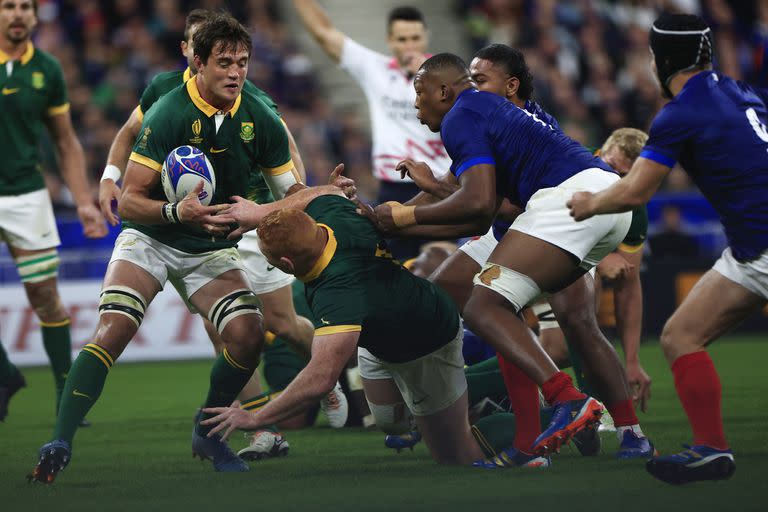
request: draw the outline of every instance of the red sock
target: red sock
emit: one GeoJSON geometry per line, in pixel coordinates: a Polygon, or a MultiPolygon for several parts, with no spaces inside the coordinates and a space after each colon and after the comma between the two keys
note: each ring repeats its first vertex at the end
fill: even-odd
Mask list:
{"type": "Polygon", "coordinates": [[[728,449],[728,444],[724,434],[721,412],[721,386],[719,378],[712,361],[707,352],[701,351],[679,356],[672,365],[672,370],[678,395],[692,427],[695,445],[704,445],[719,449],[728,449]]]}
{"type": "Polygon", "coordinates": [[[497,354],[502,374],[516,420],[515,427],[514,447],[522,452],[530,453],[535,440],[541,433],[540,415],[539,411],[540,407],[538,387],[523,371],[513,364],[505,360],[501,355],[497,354]]]}
{"type": "Polygon", "coordinates": [[[632,399],[615,402],[605,405],[613,419],[615,427],[619,427],[630,426],[640,424],[635,412],[632,399]]]}
{"type": "Polygon", "coordinates": [[[542,385],[542,391],[546,400],[553,405],[569,401],[585,399],[587,395],[580,392],[574,387],[571,377],[565,373],[561,371],[556,373],[542,385]]]}

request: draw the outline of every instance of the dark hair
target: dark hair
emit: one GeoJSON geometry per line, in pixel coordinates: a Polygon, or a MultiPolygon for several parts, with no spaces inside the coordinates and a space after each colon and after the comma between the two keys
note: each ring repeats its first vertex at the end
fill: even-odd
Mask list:
{"type": "Polygon", "coordinates": [[[243,25],[228,13],[218,13],[211,16],[195,33],[193,37],[194,53],[205,63],[208,59],[217,43],[222,43],[222,51],[237,49],[242,46],[246,48],[250,56],[252,45],[252,41],[250,35],[243,25]]]}
{"type": "Polygon", "coordinates": [[[511,77],[516,77],[519,81],[518,96],[525,100],[529,100],[533,92],[533,78],[524,56],[522,52],[507,45],[501,44],[491,44],[479,50],[473,57],[490,61],[494,64],[503,66],[504,71],[511,77]]]}
{"type": "Polygon", "coordinates": [[[422,12],[417,8],[409,6],[400,6],[391,10],[388,16],[387,25],[388,29],[391,29],[392,24],[396,21],[400,20],[407,21],[414,21],[421,22],[426,28],[426,23],[422,12]]]}
{"type": "Polygon", "coordinates": [[[429,58],[421,65],[420,70],[422,70],[426,73],[430,73],[440,71],[444,69],[451,68],[462,73],[469,75],[469,70],[463,59],[455,54],[447,53],[440,53],[429,58]]]}
{"type": "Polygon", "coordinates": [[[213,13],[211,11],[204,9],[193,9],[187,16],[185,22],[184,37],[184,41],[189,41],[189,34],[192,27],[208,20],[212,17],[213,13]]]}

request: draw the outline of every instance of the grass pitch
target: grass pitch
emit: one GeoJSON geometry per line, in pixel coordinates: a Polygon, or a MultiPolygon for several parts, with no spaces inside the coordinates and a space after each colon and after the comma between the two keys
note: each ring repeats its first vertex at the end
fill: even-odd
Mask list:
{"type": "MultiPolygon", "coordinates": [[[[614,435],[603,436],[604,454],[594,458],[583,458],[571,447],[553,459],[553,467],[546,471],[516,470],[495,471],[438,466],[431,461],[424,446],[398,455],[385,450],[381,433],[354,429],[332,430],[326,426],[286,433],[292,448],[287,458],[252,463],[249,474],[217,474],[210,465],[191,458],[190,437],[192,414],[204,396],[210,362],[189,362],[116,365],[111,371],[103,395],[88,417],[94,426],[80,431],[75,440],[73,461],[52,486],[28,485],[24,477],[33,468],[38,447],[49,438],[53,424],[53,384],[47,368],[25,369],[28,386],[14,397],[6,423],[0,423],[0,511],[183,510],[258,510],[262,511],[479,510],[490,507],[494,510],[640,510],[654,512],[665,510],[768,510],[765,499],[768,447],[768,403],[765,370],[768,346],[757,338],[735,338],[718,342],[711,351],[723,384],[725,427],[736,456],[737,470],[731,481],[674,487],[655,481],[645,472],[642,461],[620,462],[612,458],[617,445],[614,435]]],[[[646,344],[641,351],[643,363],[654,380],[649,412],[641,415],[642,427],[663,454],[679,450],[680,443],[690,441],[690,431],[676,396],[671,375],[656,344],[646,344]]],[[[247,441],[236,435],[232,447],[239,449],[247,441]]]]}

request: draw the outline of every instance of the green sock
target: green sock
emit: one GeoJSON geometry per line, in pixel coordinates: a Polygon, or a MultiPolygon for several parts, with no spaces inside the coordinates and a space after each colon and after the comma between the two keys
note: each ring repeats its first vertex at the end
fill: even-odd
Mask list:
{"type": "Polygon", "coordinates": [[[100,396],[109,370],[114,363],[112,358],[105,349],[93,343],[89,343],[81,351],[73,364],[65,383],[53,438],[67,441],[71,444],[76,431],[80,423],[100,396]]]}
{"type": "MultiPolygon", "coordinates": [[[[245,367],[235,361],[225,348],[215,361],[210,374],[210,385],[207,397],[203,407],[229,407],[250,378],[254,370],[245,367]]],[[[198,421],[196,429],[198,434],[205,436],[214,427],[201,425],[198,421]]],[[[213,415],[202,413],[200,420],[209,418],[213,415]]]]}
{"type": "Polygon", "coordinates": [[[507,392],[496,356],[489,359],[466,368],[465,371],[468,387],[468,397],[470,406],[476,404],[484,398],[501,394],[506,396],[507,392]]]}
{"type": "Polygon", "coordinates": [[[572,364],[572,369],[576,378],[577,386],[582,392],[591,396],[595,396],[591,387],[588,383],[583,370],[583,363],[580,355],[577,351],[572,349],[571,345],[567,344],[569,352],[569,357],[572,364]]]}
{"type": "Polygon", "coordinates": [[[16,373],[17,369],[9,360],[6,352],[4,347],[0,341],[0,386],[7,384],[12,376],[16,373]]]}
{"type": "Polygon", "coordinates": [[[55,382],[57,396],[56,405],[56,410],[58,411],[62,393],[67,376],[72,364],[71,353],[70,320],[66,319],[65,321],[52,323],[41,323],[42,338],[44,347],[49,359],[55,382]]]}
{"type": "MultiPolygon", "coordinates": [[[[501,450],[512,447],[514,442],[516,419],[514,413],[497,413],[479,419],[471,428],[473,434],[478,442],[486,457],[495,457],[501,450]]],[[[546,425],[551,421],[552,413],[552,408],[545,408],[540,410],[541,424],[546,425]]]]}
{"type": "MultiPolygon", "coordinates": [[[[272,393],[271,391],[267,391],[261,394],[243,401],[240,408],[251,412],[255,412],[262,408],[280,393],[278,392],[272,393]]],[[[262,427],[263,430],[269,430],[275,432],[279,430],[276,425],[270,425],[262,427]]]]}

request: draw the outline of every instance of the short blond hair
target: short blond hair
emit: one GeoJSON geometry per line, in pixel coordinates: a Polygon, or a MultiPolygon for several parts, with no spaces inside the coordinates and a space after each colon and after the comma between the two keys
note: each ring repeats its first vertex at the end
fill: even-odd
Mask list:
{"type": "Polygon", "coordinates": [[[633,128],[621,128],[614,131],[606,140],[599,153],[604,154],[610,147],[616,147],[633,163],[639,156],[648,139],[648,135],[641,130],[633,128]]]}

